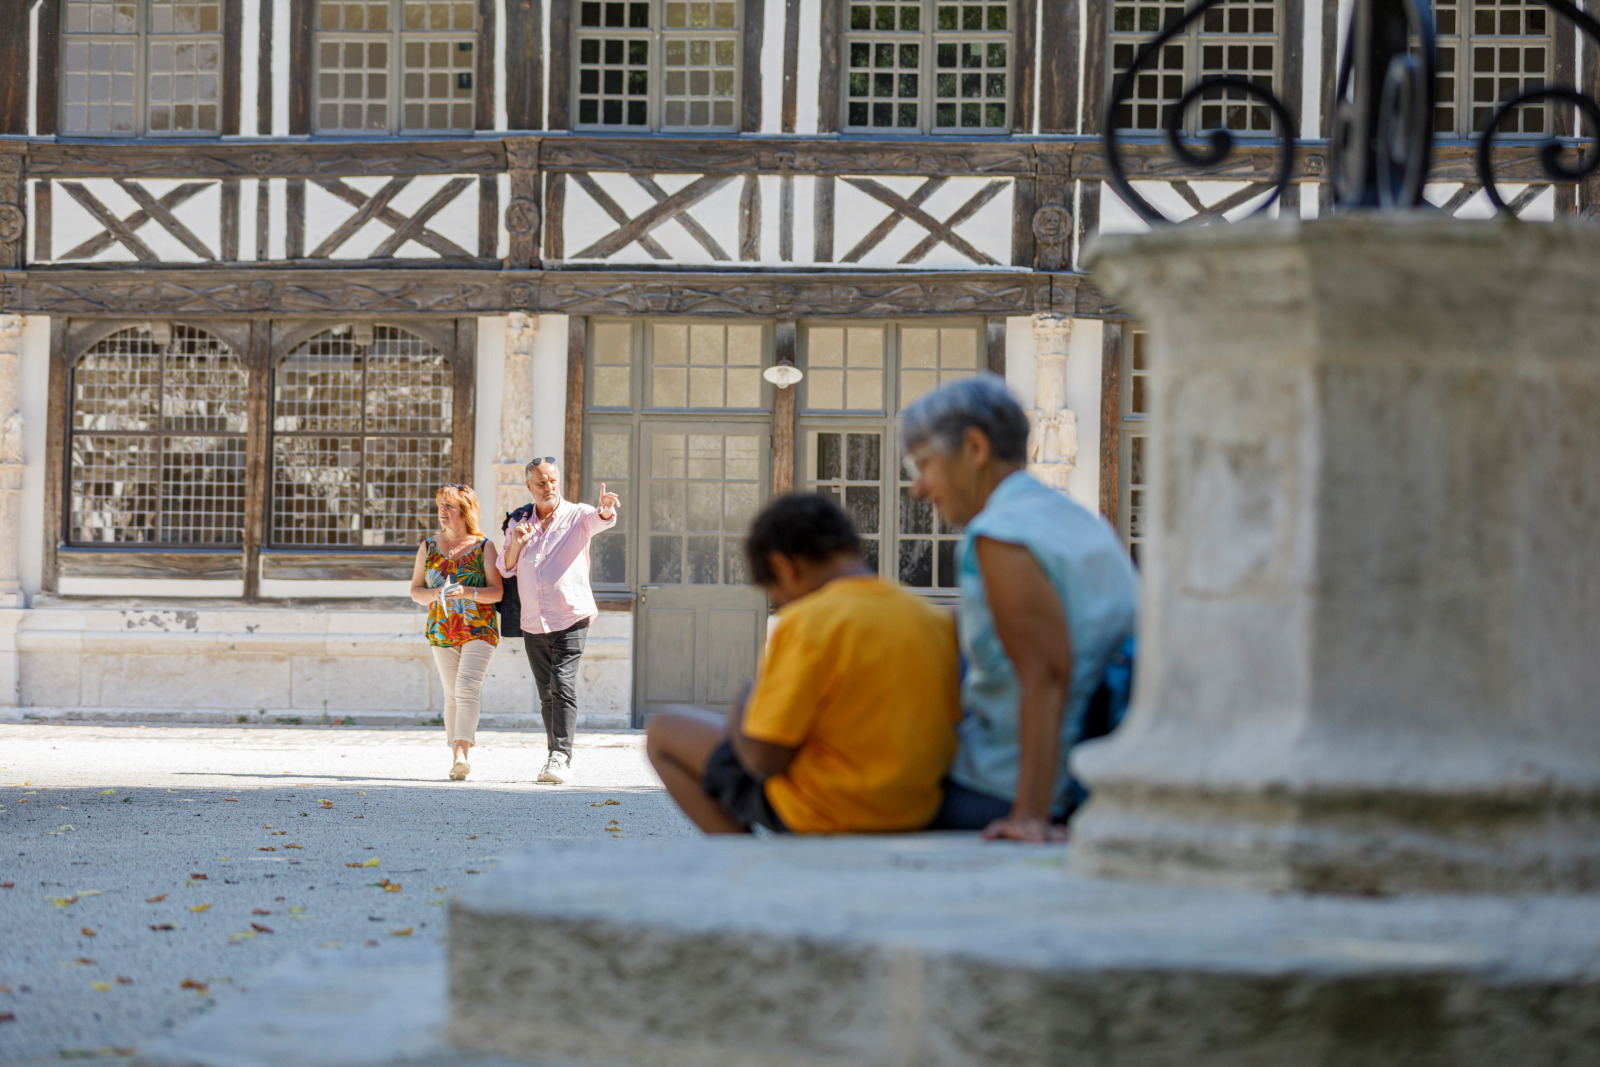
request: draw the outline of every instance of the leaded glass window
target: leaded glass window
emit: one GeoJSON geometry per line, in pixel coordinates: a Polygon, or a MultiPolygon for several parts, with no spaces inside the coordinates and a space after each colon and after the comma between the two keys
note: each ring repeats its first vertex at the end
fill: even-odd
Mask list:
{"type": "Polygon", "coordinates": [[[316,40],[316,127],[318,133],[379,134],[402,132],[470,132],[474,127],[476,59],[478,44],[477,4],[471,0],[318,0],[316,40]]]}
{"type": "Polygon", "coordinates": [[[453,370],[445,355],[427,341],[397,327],[378,325],[366,336],[359,327],[337,326],[296,347],[277,367],[272,381],[272,451],[270,543],[280,548],[297,546],[389,548],[412,546],[436,526],[432,504],[437,487],[452,480],[453,370]]]}
{"type": "Polygon", "coordinates": [[[189,326],[173,326],[169,337],[148,327],[121,330],[95,344],[73,364],[70,388],[68,542],[80,545],[133,544],[183,546],[238,546],[243,540],[248,383],[244,365],[232,350],[209,333],[189,326]]]}
{"type": "Polygon", "coordinates": [[[62,11],[59,128],[63,134],[121,136],[220,135],[222,126],[221,103],[223,47],[220,0],[65,0],[62,11]]]}
{"type": "MultiPolygon", "coordinates": [[[[1435,125],[1436,133],[1466,137],[1482,131],[1502,101],[1546,84],[1553,52],[1550,15],[1541,0],[1438,0],[1434,7],[1438,38],[1435,125]]],[[[1536,105],[1515,109],[1499,127],[1507,135],[1546,136],[1550,119],[1548,106],[1536,105]]]]}
{"type": "MultiPolygon", "coordinates": [[[[1114,117],[1117,128],[1145,132],[1165,130],[1169,114],[1188,89],[1208,77],[1226,75],[1244,78],[1276,94],[1283,46],[1281,0],[1230,0],[1206,11],[1198,22],[1168,43],[1139,70],[1131,96],[1121,101],[1114,117]]],[[[1186,5],[1178,0],[1113,0],[1109,38],[1112,81],[1131,66],[1140,47],[1153,35],[1183,16],[1186,5]]],[[[1208,89],[1183,117],[1182,131],[1191,134],[1223,128],[1242,135],[1270,136],[1275,124],[1270,107],[1240,88],[1208,89]]]]}
{"type": "Polygon", "coordinates": [[[735,0],[577,0],[575,33],[576,123],[577,127],[680,131],[736,129],[742,5],[735,0]]]}
{"type": "Polygon", "coordinates": [[[1150,421],[1152,414],[1146,332],[1130,328],[1127,332],[1123,350],[1120,429],[1119,486],[1121,523],[1124,540],[1135,562],[1139,563],[1142,546],[1147,537],[1147,511],[1149,504],[1149,467],[1150,421]]]}
{"type": "Polygon", "coordinates": [[[851,0],[846,10],[844,127],[861,131],[1009,133],[1012,38],[1011,0],[851,0]]]}

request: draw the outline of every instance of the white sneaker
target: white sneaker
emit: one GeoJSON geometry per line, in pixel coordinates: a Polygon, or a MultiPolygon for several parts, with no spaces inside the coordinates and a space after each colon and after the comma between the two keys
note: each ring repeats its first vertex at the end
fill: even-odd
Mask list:
{"type": "Polygon", "coordinates": [[[547,760],[536,780],[540,783],[562,784],[565,780],[565,776],[570,770],[570,761],[558,754],[552,754],[547,760]]]}

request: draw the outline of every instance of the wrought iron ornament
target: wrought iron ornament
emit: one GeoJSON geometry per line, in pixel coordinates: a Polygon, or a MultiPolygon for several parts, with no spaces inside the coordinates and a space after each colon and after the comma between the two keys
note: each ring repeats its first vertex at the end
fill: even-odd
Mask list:
{"type": "MultiPolygon", "coordinates": [[[[1421,208],[1433,152],[1436,73],[1436,40],[1433,8],[1429,0],[1356,0],[1342,52],[1329,148],[1335,210],[1421,208]]],[[[1167,109],[1163,125],[1166,140],[1176,158],[1193,167],[1219,167],[1236,151],[1238,138],[1225,128],[1201,132],[1199,145],[1183,136],[1184,115],[1189,107],[1214,90],[1234,88],[1267,104],[1275,119],[1273,138],[1249,141],[1252,147],[1272,145],[1278,153],[1279,165],[1272,190],[1250,214],[1269,210],[1292,182],[1298,124],[1293,112],[1264,85],[1238,75],[1204,76],[1167,109]]],[[[1575,183],[1600,169],[1600,102],[1570,85],[1543,84],[1503,100],[1478,135],[1477,168],[1484,190],[1498,212],[1508,210],[1494,174],[1493,150],[1507,116],[1522,107],[1555,103],[1572,105],[1587,126],[1585,150],[1575,164],[1562,159],[1575,140],[1552,135],[1537,143],[1542,171],[1554,183],[1575,183]]],[[[1103,139],[1113,188],[1136,213],[1152,224],[1173,222],[1132,187],[1122,156],[1117,111],[1133,97],[1136,80],[1162,48],[1225,0],[1198,0],[1139,48],[1131,64],[1115,79],[1105,115],[1103,139]]],[[[1536,0],[1571,22],[1600,49],[1600,21],[1569,0],[1536,0]]]]}

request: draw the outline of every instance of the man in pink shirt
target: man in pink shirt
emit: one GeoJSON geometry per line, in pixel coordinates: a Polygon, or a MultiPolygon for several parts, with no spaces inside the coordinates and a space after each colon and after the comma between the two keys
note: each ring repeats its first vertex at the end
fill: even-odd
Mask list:
{"type": "Polygon", "coordinates": [[[537,781],[560,784],[569,772],[577,717],[576,672],[586,642],[587,630],[598,614],[590,584],[590,541],[595,534],[614,526],[619,498],[601,485],[598,508],[561,499],[560,474],[555,457],[546,456],[528,462],[526,485],[533,499],[532,513],[509,529],[497,566],[504,578],[516,578],[521,605],[520,623],[527,655],[536,683],[547,736],[548,758],[537,781]]]}

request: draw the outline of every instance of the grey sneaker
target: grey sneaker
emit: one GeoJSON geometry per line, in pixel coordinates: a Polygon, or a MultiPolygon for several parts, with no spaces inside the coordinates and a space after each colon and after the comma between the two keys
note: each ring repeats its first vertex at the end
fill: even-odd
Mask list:
{"type": "Polygon", "coordinates": [[[536,780],[540,783],[562,784],[565,780],[565,776],[570,770],[570,760],[558,754],[551,754],[547,760],[536,780]]]}

